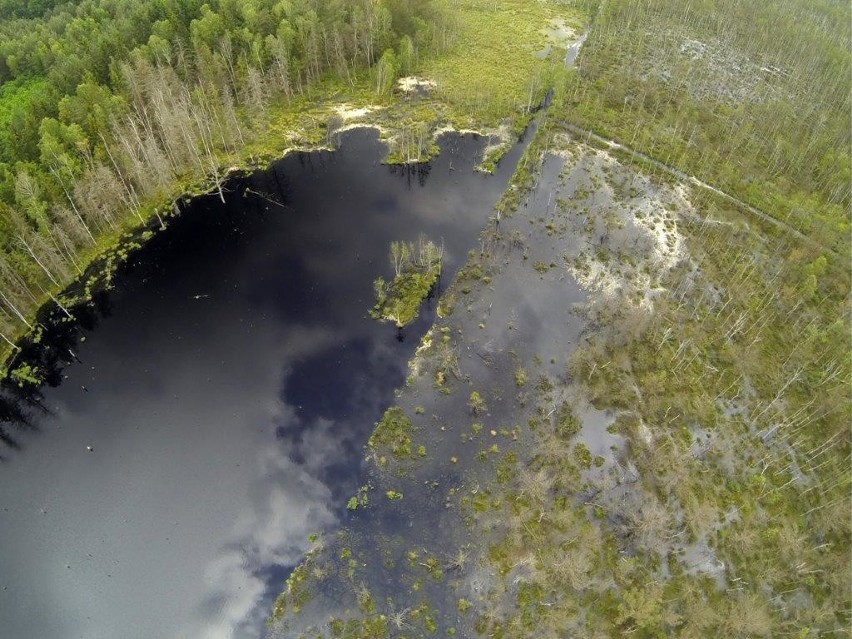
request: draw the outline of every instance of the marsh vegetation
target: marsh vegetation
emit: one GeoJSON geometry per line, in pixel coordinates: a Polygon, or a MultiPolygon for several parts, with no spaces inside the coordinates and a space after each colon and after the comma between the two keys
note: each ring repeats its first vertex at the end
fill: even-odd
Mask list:
{"type": "Polygon", "coordinates": [[[443,248],[422,236],[415,242],[392,242],[390,246],[389,259],[394,271],[394,277],[389,283],[382,277],[375,279],[374,286],[376,301],[369,314],[375,319],[394,323],[397,328],[401,329],[416,319],[423,301],[432,294],[440,278],[443,258],[443,248]]]}
{"type": "MultiPolygon", "coordinates": [[[[439,319],[422,344],[396,405],[418,406],[429,421],[411,413],[413,447],[423,442],[430,457],[402,465],[373,467],[371,486],[405,492],[406,501],[352,524],[350,539],[365,563],[356,580],[374,590],[385,581],[402,585],[370,614],[380,618],[428,602],[436,608],[437,630],[448,635],[503,637],[622,636],[821,636],[842,633],[849,623],[850,389],[848,293],[848,113],[848,10],[834,3],[714,4],[694,6],[639,0],[601,6],[574,72],[550,71],[554,101],[469,262],[438,302],[439,319]],[[360,537],[391,513],[416,528],[401,542],[429,553],[435,540],[418,527],[437,527],[449,551],[463,552],[465,561],[442,573],[444,588],[427,588],[416,562],[393,561],[395,543],[360,537]]],[[[291,629],[324,630],[292,619],[291,629]]]]}
{"type": "Polygon", "coordinates": [[[850,188],[849,129],[850,22],[847,5],[831,1],[786,0],[770,3],[717,0],[700,8],[674,0],[639,0],[603,3],[582,52],[579,73],[571,80],[564,118],[645,153],[732,194],[848,256],[850,188]]]}
{"type": "MultiPolygon", "coordinates": [[[[224,166],[255,161],[283,145],[334,144],[350,126],[375,125],[409,185],[424,184],[430,173],[414,164],[434,155],[441,132],[471,129],[487,137],[479,168],[491,171],[534,116],[535,132],[490,219],[453,281],[444,281],[434,320],[411,361],[405,384],[371,416],[362,488],[349,492],[345,525],[323,536],[287,580],[270,617],[270,636],[303,637],[482,637],[840,636],[851,623],[850,556],[852,365],[849,358],[850,104],[850,8],[834,0],[761,2],[449,0],[383,2],[249,3],[254,11],[220,2],[159,16],[166,5],[136,9],[159,19],[150,35],[118,22],[116,32],[135,48],[108,59],[78,57],[85,78],[63,63],[47,71],[51,55],[20,34],[6,42],[0,114],[26,142],[0,165],[0,194],[8,232],[0,262],[0,334],[11,348],[19,329],[41,336],[32,310],[48,298],[70,317],[74,301],[57,292],[129,224],[171,224],[161,205],[192,185],[228,200],[224,166]]],[[[444,246],[425,238],[389,243],[390,278],[375,279],[371,316],[401,329],[413,323],[442,275],[444,246]]],[[[29,4],[16,3],[14,31],[26,24],[76,43],[65,8],[38,19],[29,4]]],[[[22,362],[12,377],[24,387],[41,381],[39,365],[22,362]]],[[[80,4],[79,16],[100,16],[94,2],[80,4]]]]}

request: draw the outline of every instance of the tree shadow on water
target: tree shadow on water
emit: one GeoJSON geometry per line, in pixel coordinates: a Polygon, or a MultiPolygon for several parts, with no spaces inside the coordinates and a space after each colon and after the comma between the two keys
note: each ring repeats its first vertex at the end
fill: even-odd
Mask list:
{"type": "Polygon", "coordinates": [[[34,433],[40,430],[31,418],[30,408],[35,408],[42,412],[46,412],[40,398],[21,388],[4,383],[0,389],[0,463],[9,461],[13,455],[23,451],[24,447],[21,435],[25,433],[34,433]]]}
{"type": "Polygon", "coordinates": [[[416,163],[398,164],[389,165],[389,169],[392,175],[398,176],[406,180],[408,188],[411,188],[415,180],[420,187],[424,187],[430,174],[432,167],[430,162],[417,162],[416,163]]]}
{"type": "Polygon", "coordinates": [[[105,291],[94,295],[90,301],[70,309],[71,317],[56,305],[48,305],[42,308],[36,319],[39,331],[24,337],[18,344],[18,350],[8,363],[8,376],[0,382],[0,461],[8,461],[12,455],[24,449],[22,433],[40,431],[33,419],[36,416],[49,416],[54,413],[45,404],[43,388],[57,388],[65,378],[63,371],[69,364],[80,361],[77,352],[82,333],[94,330],[102,318],[111,315],[112,306],[109,296],[105,291]]]}

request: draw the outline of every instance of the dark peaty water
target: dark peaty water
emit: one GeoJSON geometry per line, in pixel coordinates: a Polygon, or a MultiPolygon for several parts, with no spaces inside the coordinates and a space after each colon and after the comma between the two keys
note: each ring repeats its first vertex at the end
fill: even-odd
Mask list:
{"type": "Polygon", "coordinates": [[[265,618],[289,568],[306,552],[308,534],[332,528],[358,484],[363,443],[406,375],[406,363],[431,318],[430,308],[399,342],[394,328],[367,319],[376,276],[389,276],[388,242],[425,235],[445,244],[445,282],[463,262],[507,182],[521,149],[516,148],[491,178],[471,170],[484,141],[470,137],[446,136],[441,155],[426,169],[413,173],[380,165],[384,150],[371,130],[348,132],[339,152],[292,155],[247,181],[252,191],[270,194],[286,206],[235,189],[225,206],[214,197],[200,198],[135,257],[109,297],[110,312],[75,348],[80,361],[66,368],[67,379],[57,388],[44,390],[44,412],[30,411],[35,430],[15,434],[21,449],[4,448],[0,476],[0,635],[5,639],[77,639],[242,638],[262,636],[265,618]]]}

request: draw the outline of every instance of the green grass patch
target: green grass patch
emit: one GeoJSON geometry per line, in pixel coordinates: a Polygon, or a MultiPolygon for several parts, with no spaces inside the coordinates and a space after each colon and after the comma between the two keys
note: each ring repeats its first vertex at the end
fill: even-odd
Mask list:
{"type": "Polygon", "coordinates": [[[553,19],[562,19],[579,31],[583,25],[584,13],[558,2],[519,0],[453,0],[448,10],[455,20],[454,42],[447,54],[425,62],[420,69],[421,74],[437,82],[436,96],[457,108],[455,112],[463,116],[457,125],[472,126],[479,121],[495,127],[508,114],[522,115],[528,107],[537,105],[546,90],[548,69],[561,61],[564,51],[555,46],[552,58],[542,59],[535,55],[549,44],[545,31],[553,19]]]}
{"type": "Polygon", "coordinates": [[[380,421],[376,423],[374,431],[368,441],[368,447],[375,450],[388,448],[396,458],[406,458],[411,456],[411,438],[414,428],[412,422],[400,407],[392,407],[387,409],[380,421]]]}
{"type": "Polygon", "coordinates": [[[441,273],[443,250],[433,242],[421,237],[417,243],[409,242],[391,242],[390,260],[395,270],[395,277],[390,283],[380,277],[374,281],[376,301],[370,312],[371,317],[378,320],[393,322],[399,328],[406,326],[418,317],[421,304],[427,297],[437,282],[441,273]]]}

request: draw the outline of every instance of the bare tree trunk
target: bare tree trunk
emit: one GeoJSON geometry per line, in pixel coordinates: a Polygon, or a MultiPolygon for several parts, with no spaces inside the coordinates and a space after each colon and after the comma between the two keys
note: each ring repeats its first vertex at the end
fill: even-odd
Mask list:
{"type": "Polygon", "coordinates": [[[35,253],[30,244],[20,235],[18,235],[18,242],[24,247],[27,252],[48,277],[54,285],[59,286],[59,283],[50,270],[46,267],[35,253]]]}
{"type": "Polygon", "coordinates": [[[57,179],[79,222],[81,226],[85,231],[90,240],[91,243],[94,247],[96,241],[88,226],[84,220],[68,190],[59,172],[52,164],[50,168],[51,171],[57,179]]]}
{"type": "Polygon", "coordinates": [[[10,310],[14,313],[17,318],[31,330],[33,329],[33,326],[27,321],[25,317],[11,301],[10,301],[2,290],[0,290],[0,297],[10,310]]]}

